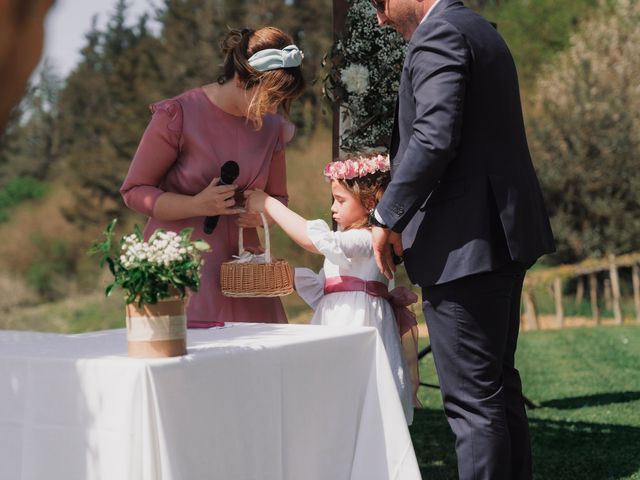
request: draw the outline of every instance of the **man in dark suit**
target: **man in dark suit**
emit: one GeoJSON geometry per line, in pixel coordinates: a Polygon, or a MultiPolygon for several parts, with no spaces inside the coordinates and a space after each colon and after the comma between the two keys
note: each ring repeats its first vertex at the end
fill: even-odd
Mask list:
{"type": "Polygon", "coordinates": [[[543,254],[554,251],[553,236],[527,145],[515,66],[507,45],[492,25],[457,0],[370,0],[376,8],[379,24],[393,27],[410,41],[401,79],[391,145],[392,180],[371,218],[375,257],[382,272],[390,278],[395,268],[389,251],[404,256],[406,269],[412,282],[422,287],[423,305],[447,418],[456,438],[459,478],[464,479],[530,479],[532,474],[529,434],[520,378],[514,362],[519,326],[521,292],[525,271],[543,254]]]}

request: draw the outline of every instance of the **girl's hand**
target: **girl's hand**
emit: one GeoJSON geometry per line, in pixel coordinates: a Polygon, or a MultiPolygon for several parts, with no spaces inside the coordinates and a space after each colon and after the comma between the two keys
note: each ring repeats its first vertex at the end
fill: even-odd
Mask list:
{"type": "MultiPolygon", "coordinates": [[[[252,228],[263,227],[264,225],[260,216],[258,213],[241,213],[236,223],[239,227],[244,228],[252,228]]],[[[263,212],[268,225],[273,226],[275,222],[269,215],[263,212]]]]}
{"type": "Polygon", "coordinates": [[[238,216],[237,223],[238,227],[245,228],[256,228],[263,225],[261,217],[258,213],[242,213],[238,216]]]}
{"type": "Polygon", "coordinates": [[[206,216],[231,215],[243,213],[244,209],[235,207],[234,193],[237,187],[234,185],[218,185],[219,178],[214,178],[210,184],[193,198],[201,215],[206,216]]]}
{"type": "Polygon", "coordinates": [[[244,192],[245,200],[245,207],[247,211],[251,213],[264,212],[265,210],[265,202],[270,196],[261,190],[249,190],[244,192]]]}

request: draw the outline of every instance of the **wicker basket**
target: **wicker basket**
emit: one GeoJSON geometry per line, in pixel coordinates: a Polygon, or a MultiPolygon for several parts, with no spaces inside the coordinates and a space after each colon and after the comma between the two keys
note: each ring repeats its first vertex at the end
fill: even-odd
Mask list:
{"type": "MultiPolygon", "coordinates": [[[[220,274],[221,289],[224,296],[231,297],[271,297],[284,296],[293,292],[293,272],[289,263],[285,260],[271,258],[269,229],[265,216],[260,213],[265,231],[265,263],[230,261],[222,263],[220,274]]],[[[245,253],[243,242],[243,228],[239,230],[239,255],[245,253]]]]}

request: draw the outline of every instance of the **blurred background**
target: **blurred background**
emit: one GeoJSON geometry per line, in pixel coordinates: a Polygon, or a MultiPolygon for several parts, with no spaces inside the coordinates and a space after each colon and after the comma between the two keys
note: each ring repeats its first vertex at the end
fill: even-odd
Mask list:
{"type": "MultiPolygon", "coordinates": [[[[286,156],[291,207],[308,218],[329,219],[330,191],[321,176],[322,166],[331,159],[331,111],[322,94],[323,59],[332,45],[332,0],[58,0],[48,17],[45,55],[0,144],[0,328],[74,332],[123,326],[123,301],[117,294],[106,300],[102,294],[108,278],[86,251],[113,217],[120,218],[120,233],[146,221],[123,206],[118,190],[149,117],[148,104],[216,80],[219,62],[218,41],[230,27],[275,25],[291,33],[305,53],[304,67],[309,89],[291,112],[298,132],[286,156]]],[[[640,252],[640,37],[640,6],[632,0],[470,0],[465,3],[495,23],[511,48],[517,65],[531,151],[547,202],[558,243],[558,253],[542,259],[533,272],[546,271],[560,264],[576,264],[640,252]]],[[[560,302],[551,276],[530,286],[537,317],[531,327],[543,327],[554,323],[560,307],[568,325],[588,323],[597,316],[597,321],[616,318],[615,296],[608,267],[593,271],[598,291],[596,305],[585,291],[587,281],[572,270],[561,277],[560,302]]],[[[633,270],[626,263],[618,274],[619,306],[622,322],[636,322],[633,270]]],[[[302,252],[277,229],[274,233],[274,252],[295,264],[320,268],[321,258],[302,252]]],[[[311,312],[295,294],[284,299],[291,322],[306,322],[311,312]]],[[[398,282],[408,282],[401,272],[398,282]]]]}
{"type": "MultiPolygon", "coordinates": [[[[526,397],[533,402],[528,409],[537,479],[640,479],[640,347],[640,0],[469,0],[464,2],[494,22],[510,46],[518,69],[528,138],[557,241],[558,253],[542,258],[527,275],[522,306],[523,316],[517,361],[526,397]]],[[[86,251],[112,218],[119,217],[118,235],[147,220],[124,207],[118,190],[149,117],[148,104],[216,80],[219,62],[218,41],[230,27],[275,25],[291,33],[305,54],[304,68],[309,88],[291,114],[298,133],[287,151],[288,186],[292,208],[308,218],[329,218],[330,191],[320,172],[332,156],[331,107],[323,98],[322,86],[329,69],[322,64],[332,45],[332,0],[57,0],[48,18],[45,56],[0,143],[0,328],[61,332],[78,332],[124,327],[124,301],[118,292],[106,300],[103,290],[111,278],[86,251]]],[[[452,435],[444,417],[439,392],[426,386],[418,391],[424,408],[417,409],[411,434],[423,476],[432,480],[457,478],[452,435]]],[[[302,251],[276,228],[273,233],[274,253],[296,265],[320,269],[322,258],[302,251]]],[[[291,322],[305,323],[312,313],[295,293],[283,299],[291,322]]],[[[430,354],[420,362],[421,381],[434,385],[438,381],[430,354]]],[[[421,328],[420,349],[428,345],[421,310],[415,306],[421,328]]],[[[409,285],[401,269],[396,282],[409,285]]]]}

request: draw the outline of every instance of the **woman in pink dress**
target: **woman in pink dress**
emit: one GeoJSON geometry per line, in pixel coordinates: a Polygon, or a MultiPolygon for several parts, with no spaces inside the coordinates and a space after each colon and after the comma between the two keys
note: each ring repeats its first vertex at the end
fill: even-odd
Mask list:
{"type": "Polygon", "coordinates": [[[260,246],[256,229],[260,224],[259,215],[246,213],[234,199],[241,199],[244,189],[262,189],[286,204],[287,198],[284,146],[293,137],[293,126],[278,111],[288,114],[291,102],[303,92],[304,84],[301,69],[302,54],[287,34],[276,28],[267,27],[257,30],[231,31],[221,45],[225,60],[223,73],[216,83],[193,89],[175,97],[151,105],[152,118],[142,138],[120,191],[127,206],[149,217],[144,233],[147,238],[155,229],[160,228],[177,232],[186,227],[194,228],[192,238],[206,240],[213,250],[205,255],[199,292],[191,295],[187,308],[187,319],[189,328],[208,327],[223,321],[246,322],[287,323],[287,318],[279,298],[228,298],[221,294],[219,278],[220,264],[238,253],[239,226],[244,228],[244,245],[250,249],[260,246]],[[218,185],[222,165],[231,159],[239,164],[239,175],[233,185],[218,185]],[[210,235],[202,230],[206,216],[220,216],[217,225],[210,235]]]}

